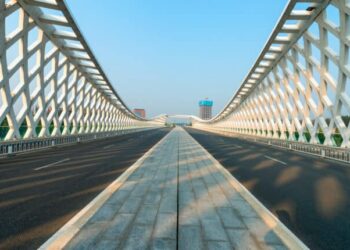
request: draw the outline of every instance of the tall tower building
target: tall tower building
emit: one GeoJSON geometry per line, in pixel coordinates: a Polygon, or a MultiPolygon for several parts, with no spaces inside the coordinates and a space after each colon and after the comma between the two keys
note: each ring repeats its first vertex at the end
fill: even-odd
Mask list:
{"type": "Polygon", "coordinates": [[[136,115],[142,118],[146,118],[146,113],[145,109],[135,108],[133,111],[136,115]]]}
{"type": "Polygon", "coordinates": [[[201,119],[208,120],[212,118],[212,111],[213,101],[206,98],[205,100],[200,100],[199,103],[199,116],[201,119]]]}

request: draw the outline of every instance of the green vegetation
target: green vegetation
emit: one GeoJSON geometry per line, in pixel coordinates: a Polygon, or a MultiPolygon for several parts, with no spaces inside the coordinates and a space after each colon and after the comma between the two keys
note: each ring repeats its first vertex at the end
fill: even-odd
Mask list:
{"type": "Polygon", "coordinates": [[[338,133],[336,134],[332,134],[331,136],[332,140],[336,146],[339,146],[337,147],[341,146],[341,145],[343,141],[343,140],[342,136],[338,133]]]}
{"type": "Polygon", "coordinates": [[[165,123],[165,126],[168,127],[175,127],[175,124],[173,123],[165,123]]]}
{"type": "Polygon", "coordinates": [[[348,126],[350,122],[350,116],[342,116],[342,119],[345,125],[348,126]]]}
{"type": "Polygon", "coordinates": [[[281,136],[281,131],[279,129],[277,132],[279,139],[281,136]]]}
{"type": "Polygon", "coordinates": [[[311,135],[308,131],[303,133],[304,139],[308,142],[310,142],[311,138],[311,135]]]}
{"type": "Polygon", "coordinates": [[[40,134],[43,127],[42,126],[42,121],[40,120],[35,129],[37,136],[39,136],[39,134],[40,134]]]}

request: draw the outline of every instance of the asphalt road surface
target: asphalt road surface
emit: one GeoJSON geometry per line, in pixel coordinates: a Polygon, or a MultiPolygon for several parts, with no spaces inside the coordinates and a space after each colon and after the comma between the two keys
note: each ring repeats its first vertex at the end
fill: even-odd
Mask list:
{"type": "Polygon", "coordinates": [[[94,141],[67,146],[56,147],[48,150],[9,157],[0,159],[0,249],[36,249],[121,174],[163,137],[171,129],[158,129],[94,141]]]}
{"type": "Polygon", "coordinates": [[[305,243],[310,249],[350,249],[350,165],[306,155],[292,151],[281,149],[236,138],[231,138],[191,129],[186,130],[204,147],[269,209],[305,243]]]}

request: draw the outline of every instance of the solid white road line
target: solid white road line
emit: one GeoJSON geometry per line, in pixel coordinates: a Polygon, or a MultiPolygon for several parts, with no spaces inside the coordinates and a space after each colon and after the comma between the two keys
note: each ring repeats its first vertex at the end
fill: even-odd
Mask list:
{"type": "Polygon", "coordinates": [[[284,165],[286,165],[288,164],[284,162],[279,160],[265,155],[264,157],[271,160],[278,162],[284,165]]]}
{"type": "Polygon", "coordinates": [[[35,171],[51,167],[63,162],[65,162],[71,159],[69,158],[67,158],[53,163],[51,163],[47,165],[40,167],[34,169],[35,171]]]}

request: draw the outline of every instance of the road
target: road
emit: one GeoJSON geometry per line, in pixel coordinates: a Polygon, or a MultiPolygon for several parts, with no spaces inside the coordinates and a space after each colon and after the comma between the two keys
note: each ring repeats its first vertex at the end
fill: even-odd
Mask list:
{"type": "Polygon", "coordinates": [[[205,148],[270,210],[276,215],[308,246],[312,249],[350,249],[350,165],[306,155],[292,151],[281,149],[236,138],[231,138],[191,129],[186,130],[205,148]]]}
{"type": "Polygon", "coordinates": [[[0,159],[0,249],[36,249],[80,210],[164,136],[171,129],[158,129],[94,141],[67,146],[63,146],[35,152],[0,159]]]}

